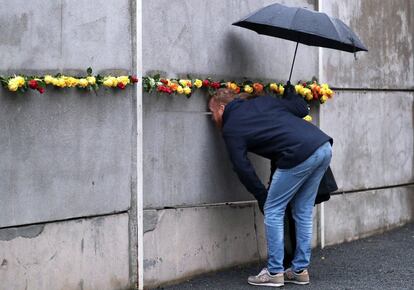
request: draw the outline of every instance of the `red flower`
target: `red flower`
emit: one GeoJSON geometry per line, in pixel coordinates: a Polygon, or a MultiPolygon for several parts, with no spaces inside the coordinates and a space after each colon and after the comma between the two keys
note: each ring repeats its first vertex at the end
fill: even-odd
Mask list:
{"type": "Polygon", "coordinates": [[[130,81],[133,83],[137,83],[138,81],[138,80],[137,76],[133,75],[131,76],[130,77],[130,81]]]}
{"type": "Polygon", "coordinates": [[[173,93],[173,90],[170,88],[166,86],[158,86],[157,89],[157,91],[166,93],[171,94],[173,93]]]}
{"type": "Polygon", "coordinates": [[[41,87],[38,87],[37,89],[40,94],[43,94],[45,92],[45,88],[41,87]]]}
{"type": "Polygon", "coordinates": [[[167,85],[168,84],[168,80],[164,79],[160,79],[160,83],[161,82],[165,85],[167,85]]]}
{"type": "Polygon", "coordinates": [[[221,84],[218,82],[212,82],[210,86],[215,89],[216,89],[220,88],[221,84]]]}
{"type": "Polygon", "coordinates": [[[206,79],[202,81],[202,86],[204,87],[208,87],[210,85],[210,81],[207,79],[206,79]]]}
{"type": "Polygon", "coordinates": [[[117,87],[121,89],[125,89],[126,86],[124,86],[126,85],[121,82],[119,82],[117,86],[117,87]]]}
{"type": "Polygon", "coordinates": [[[30,80],[28,83],[28,84],[31,89],[38,89],[38,84],[36,80],[30,80]]]}

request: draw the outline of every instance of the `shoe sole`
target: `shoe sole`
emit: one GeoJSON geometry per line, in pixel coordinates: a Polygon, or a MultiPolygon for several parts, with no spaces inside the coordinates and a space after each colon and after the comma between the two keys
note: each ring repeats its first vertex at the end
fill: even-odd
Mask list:
{"type": "Polygon", "coordinates": [[[248,280],[248,284],[256,286],[261,286],[276,287],[283,287],[284,285],[285,284],[269,283],[259,283],[249,282],[248,280]]]}
{"type": "Polygon", "coordinates": [[[285,283],[290,283],[300,285],[306,285],[310,283],[309,281],[307,282],[293,281],[285,280],[285,283]]]}

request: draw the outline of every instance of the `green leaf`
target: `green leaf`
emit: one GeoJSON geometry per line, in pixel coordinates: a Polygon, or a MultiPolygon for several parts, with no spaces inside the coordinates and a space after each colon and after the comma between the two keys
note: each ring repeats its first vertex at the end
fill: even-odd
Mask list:
{"type": "Polygon", "coordinates": [[[87,73],[89,76],[92,75],[92,68],[90,67],[87,68],[87,73]]]}

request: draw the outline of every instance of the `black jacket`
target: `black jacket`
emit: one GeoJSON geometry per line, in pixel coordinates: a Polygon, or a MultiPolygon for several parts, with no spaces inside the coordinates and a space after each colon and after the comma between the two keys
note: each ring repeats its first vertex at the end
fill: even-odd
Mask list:
{"type": "Polygon", "coordinates": [[[265,198],[267,194],[266,188],[258,177],[247,156],[247,152],[251,152],[272,160],[277,160],[278,168],[292,168],[305,160],[319,147],[327,141],[332,142],[332,138],[324,133],[314,125],[302,119],[309,112],[307,104],[302,97],[292,93],[282,99],[271,96],[262,96],[250,100],[236,99],[226,105],[223,116],[223,136],[234,170],[245,187],[259,200],[265,198]]]}

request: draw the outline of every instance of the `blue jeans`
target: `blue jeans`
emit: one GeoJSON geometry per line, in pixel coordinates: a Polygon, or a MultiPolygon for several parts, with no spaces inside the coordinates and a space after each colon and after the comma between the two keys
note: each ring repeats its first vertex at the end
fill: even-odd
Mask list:
{"type": "Polygon", "coordinates": [[[292,270],[299,271],[308,267],[310,262],[312,234],[312,214],[317,191],[321,180],[330,162],[332,155],[331,144],[328,142],[321,146],[306,160],[293,168],[287,169],[277,169],[273,176],[264,208],[266,233],[268,252],[268,270],[272,273],[280,273],[284,271],[283,263],[284,255],[284,214],[288,203],[291,202],[292,213],[295,223],[297,245],[292,263],[292,270]]]}

